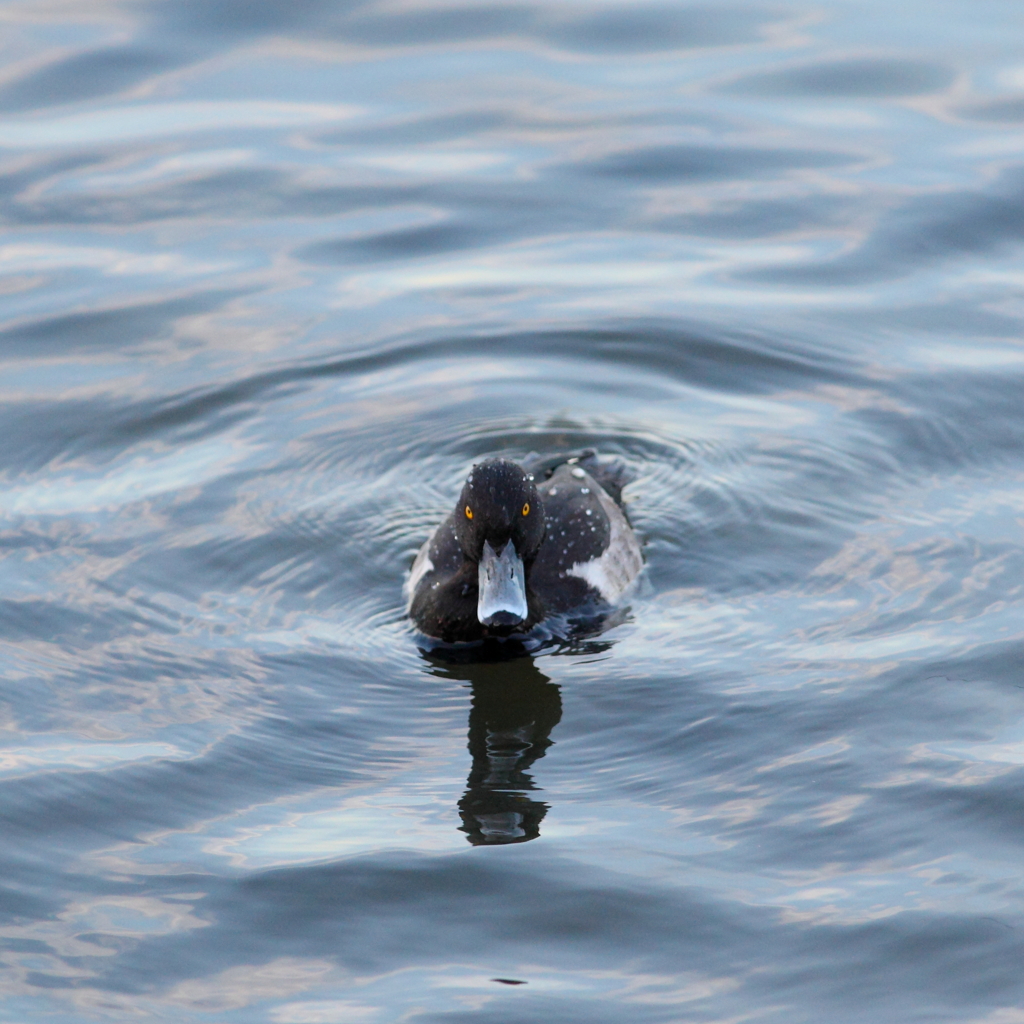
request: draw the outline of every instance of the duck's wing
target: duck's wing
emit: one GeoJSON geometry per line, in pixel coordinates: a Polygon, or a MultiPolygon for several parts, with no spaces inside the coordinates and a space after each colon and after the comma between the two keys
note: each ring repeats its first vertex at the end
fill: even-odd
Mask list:
{"type": "Polygon", "coordinates": [[[622,490],[632,480],[633,475],[625,461],[615,456],[599,456],[594,448],[587,448],[551,455],[542,456],[532,451],[523,461],[523,468],[539,484],[549,480],[563,466],[578,466],[583,469],[599,484],[618,506],[622,508],[622,490]]]}
{"type": "Polygon", "coordinates": [[[627,463],[622,459],[614,456],[598,457],[596,453],[589,457],[581,459],[579,464],[599,485],[610,497],[623,513],[625,513],[622,497],[622,489],[633,480],[634,475],[627,463]]]}
{"type": "Polygon", "coordinates": [[[643,566],[639,543],[622,510],[596,478],[579,464],[566,463],[555,469],[550,478],[538,486],[545,510],[547,533],[531,572],[531,585],[544,602],[548,613],[557,613],[597,601],[614,605],[621,599],[643,566]]]}

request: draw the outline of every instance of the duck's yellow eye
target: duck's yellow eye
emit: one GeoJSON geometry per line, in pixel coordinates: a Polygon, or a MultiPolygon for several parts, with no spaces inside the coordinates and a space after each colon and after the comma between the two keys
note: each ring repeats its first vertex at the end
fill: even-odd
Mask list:
{"type": "Polygon", "coordinates": [[[472,520],[473,516],[472,509],[467,505],[464,510],[466,518],[472,520]]]}
{"type": "Polygon", "coordinates": [[[525,503],[522,509],[522,515],[525,516],[529,515],[530,507],[529,503],[525,503]]]}

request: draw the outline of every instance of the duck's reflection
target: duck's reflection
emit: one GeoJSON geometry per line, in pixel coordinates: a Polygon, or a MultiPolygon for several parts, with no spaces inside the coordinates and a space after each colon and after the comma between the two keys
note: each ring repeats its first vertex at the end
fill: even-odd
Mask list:
{"type": "Polygon", "coordinates": [[[494,845],[526,842],[536,838],[549,805],[529,795],[537,789],[528,770],[552,744],[550,734],[561,718],[562,708],[559,688],[537,669],[531,656],[505,661],[470,664],[453,664],[431,657],[437,675],[468,681],[472,689],[468,744],[472,762],[465,792],[458,805],[462,823],[460,827],[472,845],[494,845]]]}

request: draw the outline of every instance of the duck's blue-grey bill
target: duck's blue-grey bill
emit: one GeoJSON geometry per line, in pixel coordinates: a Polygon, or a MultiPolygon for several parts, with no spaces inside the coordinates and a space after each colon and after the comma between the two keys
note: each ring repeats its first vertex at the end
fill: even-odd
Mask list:
{"type": "Polygon", "coordinates": [[[528,614],[523,563],[511,541],[505,544],[499,556],[486,540],[479,565],[478,590],[478,618],[481,624],[488,626],[514,626],[526,620],[528,614]]]}

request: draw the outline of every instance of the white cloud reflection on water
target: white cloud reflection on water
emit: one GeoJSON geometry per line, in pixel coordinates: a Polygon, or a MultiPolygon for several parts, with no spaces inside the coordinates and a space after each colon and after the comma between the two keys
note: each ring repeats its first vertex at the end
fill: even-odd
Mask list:
{"type": "Polygon", "coordinates": [[[320,122],[327,123],[348,119],[360,112],[357,107],[341,104],[291,103],[268,100],[238,101],[197,101],[175,103],[152,103],[102,109],[54,117],[14,118],[0,119],[0,148],[20,149],[91,145],[186,133],[231,129],[294,127],[320,122]]]}
{"type": "Polygon", "coordinates": [[[0,246],[0,273],[18,273],[78,269],[95,269],[110,275],[159,275],[171,278],[220,273],[233,269],[234,264],[227,260],[207,261],[198,260],[179,253],[148,253],[106,248],[49,244],[28,241],[0,246]]]}
{"type": "Polygon", "coordinates": [[[0,776],[8,777],[32,774],[42,771],[93,771],[116,766],[127,762],[136,763],[154,760],[179,759],[189,756],[185,751],[171,744],[159,742],[137,743],[98,743],[77,742],[58,745],[42,745],[30,747],[0,747],[0,776]]]}
{"type": "Polygon", "coordinates": [[[140,455],[126,459],[115,469],[100,473],[46,473],[34,482],[17,483],[0,491],[0,509],[8,515],[54,515],[74,513],[84,514],[118,507],[150,497],[200,485],[219,476],[251,455],[252,448],[223,439],[184,446],[162,454],[140,455]]]}

